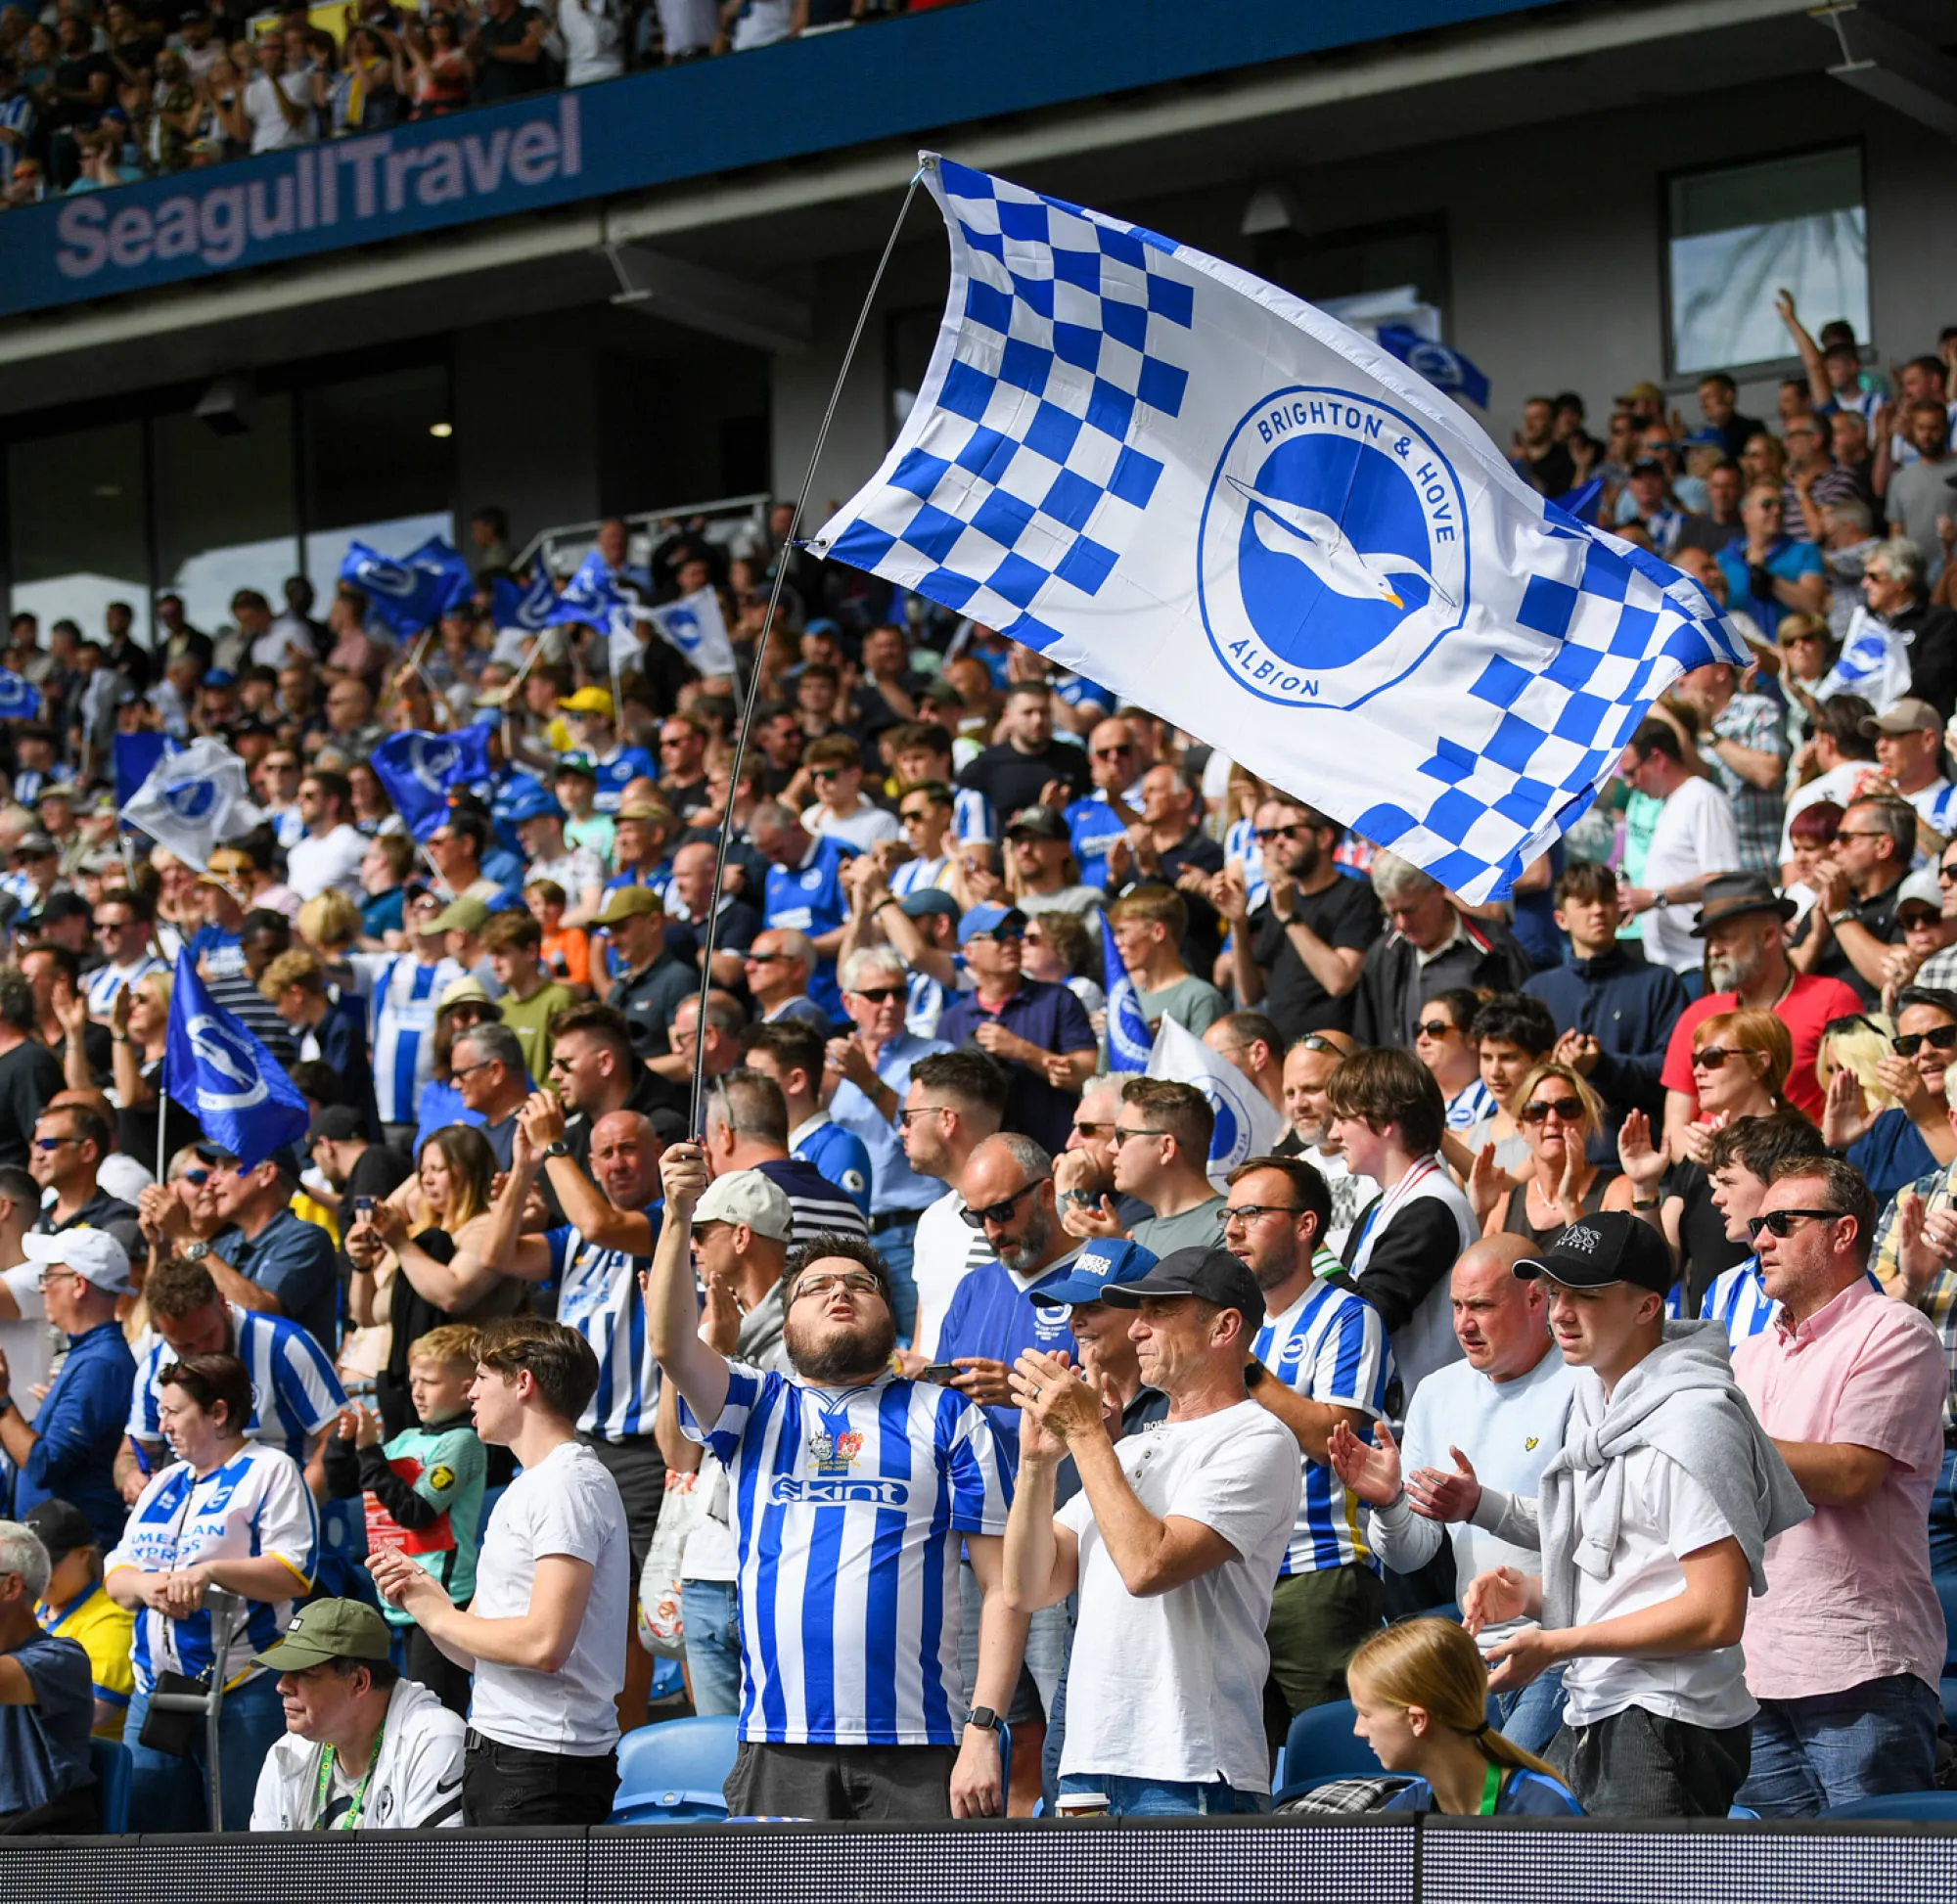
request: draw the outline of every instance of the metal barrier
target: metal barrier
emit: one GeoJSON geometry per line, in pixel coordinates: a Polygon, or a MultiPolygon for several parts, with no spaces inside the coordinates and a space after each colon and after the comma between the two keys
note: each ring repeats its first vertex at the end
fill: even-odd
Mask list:
{"type": "Polygon", "coordinates": [[[1931,1826],[1710,1821],[1648,1826],[1596,1820],[1371,1818],[978,1822],[925,1827],[693,1825],[534,1833],[502,1831],[0,1841],[0,1895],[13,1904],[418,1904],[435,1896],[523,1897],[530,1904],[635,1904],[669,1895],[725,1904],[806,1904],[807,1898],[904,1898],[907,1904],[1913,1904],[1957,1893],[1957,1832],[1931,1826]]]}
{"type": "MultiPolygon", "coordinates": [[[[773,498],[764,491],[635,513],[621,518],[628,531],[627,562],[634,566],[645,566],[664,529],[700,520],[702,538],[725,546],[749,539],[758,544],[765,540],[767,514],[773,498]]],[[[535,534],[517,556],[511,567],[518,572],[537,558],[552,574],[568,578],[594,545],[601,522],[593,521],[550,527],[535,534]]]]}

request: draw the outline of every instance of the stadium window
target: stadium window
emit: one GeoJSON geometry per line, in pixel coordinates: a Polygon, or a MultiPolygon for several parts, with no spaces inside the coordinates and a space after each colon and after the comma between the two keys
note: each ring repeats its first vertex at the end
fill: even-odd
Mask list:
{"type": "Polygon", "coordinates": [[[1285,226],[1259,231],[1253,236],[1252,267],[1257,274],[1315,304],[1366,298],[1365,316],[1397,315],[1399,311],[1433,310],[1443,327],[1448,301],[1449,280],[1447,234],[1444,217],[1434,215],[1316,234],[1285,226]],[[1376,298],[1393,292],[1406,292],[1394,310],[1373,309],[1376,298]]]}
{"type": "Polygon", "coordinates": [[[10,612],[35,612],[43,630],[55,619],[73,617],[89,637],[100,637],[107,605],[119,600],[134,609],[136,638],[147,642],[150,623],[146,516],[147,486],[142,423],[126,421],[10,443],[7,454],[10,612]]]}
{"type": "Polygon", "coordinates": [[[305,569],[322,601],[330,596],[348,544],[356,538],[389,556],[404,556],[433,534],[453,540],[454,433],[435,434],[435,426],[449,424],[454,414],[446,362],[432,362],[312,384],[300,392],[305,569]]]}
{"type": "Polygon", "coordinates": [[[1670,175],[1665,181],[1667,344],[1671,372],[1678,376],[1778,361],[1788,355],[1788,337],[1773,307],[1776,293],[1787,287],[1811,330],[1828,320],[1845,319],[1864,340],[1870,329],[1862,154],[1857,146],[1843,146],[1752,162],[1670,175]]]}

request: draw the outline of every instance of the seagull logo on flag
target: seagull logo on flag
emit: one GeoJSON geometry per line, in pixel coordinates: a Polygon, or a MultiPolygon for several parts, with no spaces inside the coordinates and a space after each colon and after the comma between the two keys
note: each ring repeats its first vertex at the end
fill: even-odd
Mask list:
{"type": "Polygon", "coordinates": [[[359,580],[371,590],[398,598],[405,598],[414,594],[420,585],[420,579],[415,569],[408,565],[380,559],[374,559],[361,564],[359,570],[359,580]]]}
{"type": "Polygon", "coordinates": [[[1254,490],[1233,475],[1226,481],[1251,504],[1256,536],[1266,550],[1300,561],[1327,587],[1348,598],[1381,600],[1399,610],[1406,605],[1386,577],[1397,573],[1412,573],[1427,583],[1430,594],[1454,607],[1454,601],[1422,564],[1389,551],[1364,555],[1353,548],[1336,520],[1313,509],[1254,490]]]}
{"type": "Polygon", "coordinates": [[[38,711],[39,696],[37,692],[24,678],[11,670],[0,668],[0,717],[10,718],[21,717],[30,718],[38,711]]]}
{"type": "Polygon", "coordinates": [[[432,793],[443,793],[459,757],[459,750],[452,741],[431,741],[416,737],[409,748],[409,768],[421,785],[432,793]]]}
{"type": "Polygon", "coordinates": [[[665,612],[660,618],[662,630],[675,645],[688,652],[697,647],[700,639],[698,617],[691,610],[675,606],[665,612]]]}
{"type": "Polygon", "coordinates": [[[196,1090],[199,1107],[205,1114],[242,1111],[253,1108],[267,1097],[270,1091],[250,1048],[212,1016],[201,1015],[190,1018],[186,1030],[200,1063],[240,1087],[234,1092],[213,1090],[200,1082],[196,1090]]]}
{"type": "Polygon", "coordinates": [[[195,821],[208,813],[217,797],[217,791],[212,781],[200,779],[172,783],[162,788],[161,798],[170,811],[183,821],[195,821]]]}

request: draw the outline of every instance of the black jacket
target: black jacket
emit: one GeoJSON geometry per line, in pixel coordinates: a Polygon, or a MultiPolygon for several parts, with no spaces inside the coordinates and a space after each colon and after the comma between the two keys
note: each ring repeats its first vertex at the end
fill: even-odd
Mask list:
{"type": "Polygon", "coordinates": [[[1529,958],[1505,928],[1461,916],[1462,936],[1423,968],[1414,945],[1397,931],[1374,943],[1366,954],[1355,989],[1353,1035],[1361,1046],[1396,1045],[1412,1048],[1418,1016],[1428,1000],[1442,990],[1463,987],[1514,992],[1522,989],[1532,969],[1529,958]]]}
{"type": "Polygon", "coordinates": [[[1589,1080],[1615,1113],[1614,1124],[1632,1109],[1644,1110],[1656,1124],[1662,1117],[1665,1094],[1659,1078],[1671,1029],[1689,1002],[1681,978],[1672,969],[1646,961],[1641,951],[1624,942],[1589,960],[1570,958],[1564,965],[1533,975],[1521,989],[1547,1004],[1560,1033],[1573,1030],[1596,1038],[1601,1053],[1589,1080]]]}

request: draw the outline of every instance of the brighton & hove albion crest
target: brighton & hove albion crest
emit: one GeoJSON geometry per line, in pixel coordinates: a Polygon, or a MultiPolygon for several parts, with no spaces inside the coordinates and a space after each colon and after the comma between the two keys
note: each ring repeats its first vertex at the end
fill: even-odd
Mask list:
{"type": "Polygon", "coordinates": [[[1243,688],[1279,704],[1349,708],[1408,674],[1464,619],[1470,572],[1466,512],[1455,470],[1420,426],[1387,404],[1336,389],[1299,385],[1272,391],[1243,416],[1218,461],[1206,501],[1199,539],[1199,592],[1205,625],[1217,658],[1243,688]]]}
{"type": "Polygon", "coordinates": [[[160,797],[163,804],[178,819],[188,822],[200,821],[210,812],[218,796],[215,782],[208,779],[193,779],[168,784],[161,789],[160,797]]]}
{"type": "Polygon", "coordinates": [[[460,749],[452,740],[424,740],[418,738],[412,742],[409,751],[409,768],[421,786],[432,793],[443,793],[446,789],[446,778],[455,768],[460,758],[460,749]]]}
{"type": "Polygon", "coordinates": [[[205,1114],[246,1111],[268,1098],[270,1088],[260,1072],[253,1054],[246,1039],[211,1016],[201,1014],[191,1017],[185,1030],[203,1067],[236,1084],[236,1091],[215,1090],[200,1083],[196,1093],[200,1111],[205,1114]]]}

